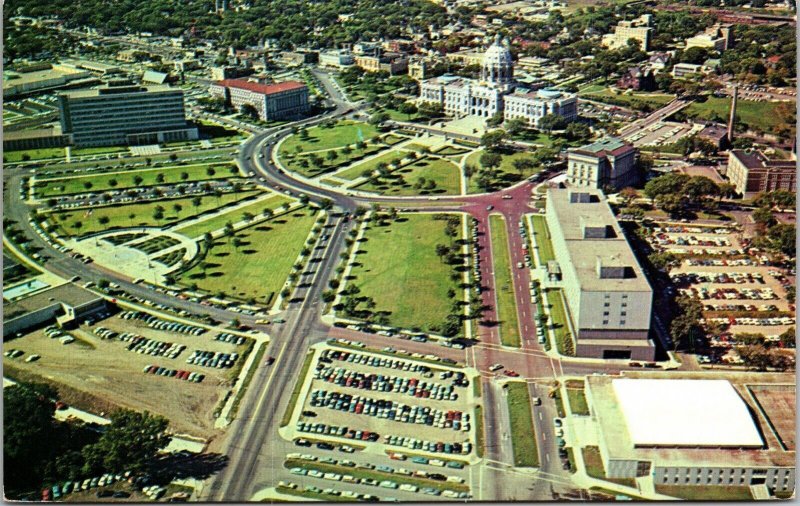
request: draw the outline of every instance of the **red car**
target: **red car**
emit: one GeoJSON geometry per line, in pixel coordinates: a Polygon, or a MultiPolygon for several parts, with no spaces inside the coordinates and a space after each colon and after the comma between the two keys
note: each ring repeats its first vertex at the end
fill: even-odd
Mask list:
{"type": "Polygon", "coordinates": [[[519,375],[519,374],[512,370],[506,370],[505,373],[507,376],[512,377],[518,377],[519,375]]]}

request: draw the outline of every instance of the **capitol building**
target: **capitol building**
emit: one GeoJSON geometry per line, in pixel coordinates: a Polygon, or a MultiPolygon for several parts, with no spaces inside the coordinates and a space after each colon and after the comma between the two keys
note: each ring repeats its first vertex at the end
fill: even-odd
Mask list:
{"type": "Polygon", "coordinates": [[[506,42],[504,44],[499,33],[484,55],[480,80],[444,75],[423,81],[421,85],[420,101],[441,104],[446,114],[456,117],[473,116],[484,118],[490,118],[499,112],[503,114],[504,120],[521,119],[531,126],[538,126],[540,118],[548,114],[554,114],[564,117],[568,122],[577,119],[577,101],[574,95],[546,89],[535,91],[531,91],[516,85],[513,78],[514,70],[513,58],[506,42]]]}

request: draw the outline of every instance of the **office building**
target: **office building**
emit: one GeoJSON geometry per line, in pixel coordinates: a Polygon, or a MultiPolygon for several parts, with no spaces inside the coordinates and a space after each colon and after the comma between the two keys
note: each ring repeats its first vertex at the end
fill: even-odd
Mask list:
{"type": "Polygon", "coordinates": [[[186,123],[183,91],[165,86],[126,86],[110,86],[94,89],[58,94],[58,100],[62,133],[69,136],[72,144],[79,147],[90,146],[154,144],[198,139],[197,128],[186,123]]]}
{"type": "Polygon", "coordinates": [[[355,56],[355,64],[359,67],[368,72],[386,72],[391,75],[395,75],[407,72],[409,62],[408,58],[403,54],[393,53],[382,53],[378,48],[372,54],[364,54],[355,56]]]}
{"type": "Polygon", "coordinates": [[[588,376],[585,390],[592,421],[596,425],[597,441],[607,478],[624,478],[651,477],[658,493],[660,486],[709,487],[763,487],[765,499],[769,494],[794,490],[795,474],[794,421],[784,422],[786,413],[794,414],[795,398],[794,384],[736,384],[724,379],[706,379],[616,378],[605,376],[588,376]]]}
{"type": "Polygon", "coordinates": [[[319,62],[320,66],[341,69],[349,67],[355,64],[355,59],[353,55],[350,51],[342,49],[343,50],[335,50],[323,51],[319,53],[319,62]]]}
{"type": "Polygon", "coordinates": [[[608,137],[593,143],[577,148],[569,149],[567,153],[568,161],[567,180],[571,186],[575,187],[601,189],[608,187],[618,190],[630,186],[634,186],[639,183],[639,174],[636,162],[636,150],[633,146],[613,137],[608,137]]]}
{"type": "Polygon", "coordinates": [[[727,168],[725,174],[731,184],[735,185],[737,193],[748,198],[758,193],[776,190],[786,190],[794,192],[796,189],[797,177],[796,160],[785,160],[769,159],[763,152],[750,150],[730,150],[727,168]]]}
{"type": "Polygon", "coordinates": [[[577,99],[572,95],[553,90],[541,90],[534,92],[518,86],[514,79],[514,65],[512,56],[507,43],[503,43],[498,35],[493,43],[483,55],[480,80],[445,75],[423,81],[420,86],[420,101],[441,104],[446,114],[457,117],[472,116],[486,119],[502,112],[504,120],[521,119],[531,126],[537,126],[541,118],[547,114],[561,115],[569,122],[577,118],[577,99]]]}
{"type": "Polygon", "coordinates": [[[640,49],[644,51],[648,51],[651,38],[652,38],[654,30],[651,25],[652,23],[652,15],[646,14],[634,20],[628,20],[620,21],[614,28],[614,33],[603,35],[602,44],[611,49],[617,49],[625,47],[630,39],[634,39],[640,43],[640,49]]]}
{"type": "Polygon", "coordinates": [[[576,354],[581,357],[653,360],[655,349],[649,337],[653,296],[652,289],[602,193],[596,190],[556,189],[550,188],[547,194],[546,221],[550,231],[557,264],[553,270],[560,271],[563,291],[572,333],[576,342],[576,354]]]}
{"type": "Polygon", "coordinates": [[[288,81],[270,84],[263,84],[242,79],[229,79],[213,83],[209,89],[211,95],[224,98],[227,102],[238,110],[245,104],[253,106],[257,111],[260,119],[267,121],[292,117],[306,113],[309,109],[308,94],[308,87],[303,83],[296,81],[288,81]]]}
{"type": "Polygon", "coordinates": [[[733,46],[733,25],[727,24],[716,24],[699,34],[689,38],[686,41],[686,49],[693,47],[697,47],[715,50],[721,52],[733,46]]]}

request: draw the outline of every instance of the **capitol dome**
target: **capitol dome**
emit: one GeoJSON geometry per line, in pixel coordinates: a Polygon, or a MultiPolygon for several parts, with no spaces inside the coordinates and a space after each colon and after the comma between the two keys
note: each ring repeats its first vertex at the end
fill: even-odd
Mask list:
{"type": "Polygon", "coordinates": [[[494,41],[484,54],[482,72],[482,80],[488,83],[497,84],[509,84],[513,79],[513,58],[507,43],[503,43],[500,34],[497,34],[494,41]]]}

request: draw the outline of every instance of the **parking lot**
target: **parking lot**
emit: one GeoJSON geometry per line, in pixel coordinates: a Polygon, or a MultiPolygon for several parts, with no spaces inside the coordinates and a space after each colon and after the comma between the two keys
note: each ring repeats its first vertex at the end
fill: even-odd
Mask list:
{"type": "Polygon", "coordinates": [[[306,382],[302,402],[297,403],[291,425],[297,432],[297,437],[305,436],[314,439],[330,439],[338,443],[377,447],[377,451],[411,451],[432,456],[467,458],[473,451],[475,423],[473,410],[475,403],[472,397],[471,380],[459,369],[350,349],[331,346],[318,351],[306,382]]]}
{"type": "Polygon", "coordinates": [[[6,343],[6,351],[17,350],[24,352],[16,358],[4,357],[4,365],[11,377],[20,376],[24,379],[45,379],[64,386],[58,389],[65,402],[98,414],[120,407],[154,412],[170,418],[172,430],[207,438],[213,434],[214,411],[225,397],[230,387],[230,379],[236,372],[241,361],[245,361],[246,343],[235,345],[241,338],[228,337],[228,343],[215,332],[200,332],[193,326],[179,327],[173,323],[162,320],[122,318],[130,313],[123,312],[90,325],[82,324],[77,329],[58,331],[40,329],[6,343]]]}

